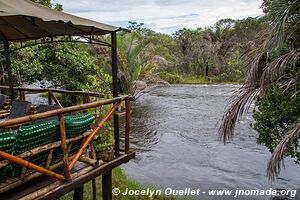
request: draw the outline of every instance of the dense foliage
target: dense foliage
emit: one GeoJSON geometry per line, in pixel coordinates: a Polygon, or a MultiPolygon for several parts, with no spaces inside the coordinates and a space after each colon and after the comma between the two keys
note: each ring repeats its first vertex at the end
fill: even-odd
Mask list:
{"type": "Polygon", "coordinates": [[[170,83],[225,82],[235,82],[240,81],[244,78],[245,72],[245,68],[240,59],[248,52],[253,50],[261,43],[263,32],[268,26],[264,17],[259,19],[248,17],[250,18],[239,20],[227,19],[223,19],[217,22],[214,26],[205,28],[199,28],[195,30],[185,29],[179,30],[172,36],[155,32],[149,29],[143,28],[143,23],[131,22],[128,28],[133,31],[130,33],[121,33],[118,38],[119,60],[122,88],[127,92],[133,92],[134,88],[134,84],[136,80],[142,80],[151,83],[164,80],[170,83]]]}
{"type": "Polygon", "coordinates": [[[287,156],[293,157],[295,161],[299,163],[299,141],[300,133],[299,106],[300,84],[300,23],[300,0],[264,0],[262,6],[265,13],[265,20],[269,24],[269,28],[265,30],[265,34],[260,45],[254,51],[250,51],[247,55],[249,63],[247,65],[247,75],[244,85],[240,88],[239,93],[233,101],[231,105],[225,113],[223,122],[219,129],[224,142],[233,138],[235,124],[238,118],[247,108],[254,98],[257,108],[253,115],[256,121],[254,125],[259,135],[258,142],[267,146],[272,153],[271,159],[268,164],[268,176],[270,180],[274,180],[279,173],[281,168],[281,161],[287,156]]]}
{"type": "MultiPolygon", "coordinates": [[[[288,92],[278,87],[272,87],[262,96],[258,96],[255,102],[257,109],[255,110],[253,115],[256,122],[254,128],[259,134],[257,141],[260,144],[264,144],[272,153],[276,147],[283,136],[287,134],[293,127],[293,125],[300,122],[300,95],[297,95],[292,98],[291,97],[294,93],[294,91],[290,91],[288,92]]],[[[296,164],[300,162],[299,140],[300,136],[293,138],[293,140],[289,146],[287,151],[286,156],[290,156],[295,159],[296,164]]]]}
{"type": "Polygon", "coordinates": [[[179,46],[180,52],[179,56],[176,62],[178,64],[177,68],[180,73],[207,76],[216,76],[225,81],[236,81],[241,80],[244,76],[245,70],[239,58],[246,53],[252,50],[256,47],[260,36],[260,32],[267,26],[264,22],[264,18],[259,19],[249,18],[241,20],[225,19],[219,20],[214,26],[203,29],[192,30],[184,29],[180,30],[175,33],[175,40],[179,46]]]}
{"type": "Polygon", "coordinates": [[[265,0],[263,6],[265,12],[268,20],[275,28],[270,31],[270,38],[267,42],[266,50],[269,54],[267,69],[267,73],[262,77],[266,78],[263,82],[261,95],[257,98],[256,103],[258,111],[253,114],[256,121],[255,128],[259,134],[258,142],[266,145],[271,151],[276,153],[284,140],[289,137],[288,143],[285,143],[284,150],[285,154],[281,156],[280,160],[285,156],[291,156],[298,164],[300,160],[300,154],[299,143],[300,135],[292,131],[300,122],[300,64],[299,60],[300,56],[300,28],[299,24],[300,18],[300,9],[299,0],[291,0],[287,1],[277,0],[265,0]]]}

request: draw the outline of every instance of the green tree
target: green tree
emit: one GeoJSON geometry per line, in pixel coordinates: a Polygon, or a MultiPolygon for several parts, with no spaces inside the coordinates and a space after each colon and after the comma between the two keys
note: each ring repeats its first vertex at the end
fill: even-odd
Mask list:
{"type": "MultiPolygon", "coordinates": [[[[92,45],[78,43],[79,39],[77,39],[78,41],[74,43],[70,42],[52,43],[48,43],[40,45],[29,46],[25,48],[20,48],[20,43],[12,43],[12,49],[18,49],[12,52],[12,62],[15,85],[19,85],[30,84],[39,81],[48,81],[55,87],[73,90],[83,90],[96,91],[107,94],[111,93],[111,76],[109,75],[109,71],[105,71],[105,67],[109,64],[104,56],[108,57],[109,53],[107,51],[105,56],[100,55],[96,52],[97,48],[92,45]]],[[[58,10],[62,10],[62,6],[59,4],[53,5],[50,0],[39,0],[35,2],[47,7],[58,10]]],[[[80,99],[71,98],[69,99],[65,99],[68,105],[75,103],[80,99]]],[[[23,43],[24,46],[29,45],[33,42],[28,42],[23,43]]],[[[41,39],[37,41],[43,42],[48,39],[41,39]]],[[[64,39],[64,37],[58,37],[58,39],[64,39]]]]}
{"type": "MultiPolygon", "coordinates": [[[[260,144],[264,144],[271,152],[273,152],[281,139],[285,135],[292,129],[294,125],[300,122],[300,95],[295,95],[292,99],[291,97],[294,93],[294,91],[286,91],[278,86],[271,86],[265,94],[265,95],[257,97],[255,103],[257,108],[254,112],[253,116],[255,120],[254,129],[260,134],[256,141],[260,144]]],[[[300,136],[292,138],[291,145],[289,145],[285,156],[290,156],[294,159],[296,163],[300,163],[299,140],[300,136]]]]}
{"type": "Polygon", "coordinates": [[[142,28],[143,23],[139,24],[132,22],[130,22],[131,33],[127,33],[119,34],[117,43],[118,45],[118,55],[119,65],[122,83],[124,91],[130,93],[134,93],[134,84],[136,80],[142,80],[148,78],[154,74],[152,73],[166,62],[165,58],[163,57],[166,50],[166,48],[161,48],[158,38],[164,37],[158,34],[153,31],[148,29],[142,28]]]}
{"type": "Polygon", "coordinates": [[[60,11],[64,10],[62,8],[62,5],[57,3],[55,4],[52,3],[52,0],[30,0],[33,2],[37,3],[46,7],[50,8],[60,11]]]}

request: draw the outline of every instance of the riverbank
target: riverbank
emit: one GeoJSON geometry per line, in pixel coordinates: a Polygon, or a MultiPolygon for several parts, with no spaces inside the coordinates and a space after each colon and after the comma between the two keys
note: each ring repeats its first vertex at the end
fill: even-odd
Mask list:
{"type": "Polygon", "coordinates": [[[185,76],[181,77],[178,83],[179,84],[239,84],[243,81],[226,81],[218,77],[213,77],[195,76],[185,76]]]}
{"type": "MultiPolygon", "coordinates": [[[[113,170],[112,177],[113,188],[119,188],[121,192],[125,191],[126,189],[127,188],[133,190],[146,190],[149,186],[145,187],[141,186],[138,182],[131,180],[124,174],[123,170],[119,167],[113,170]]],[[[85,200],[92,199],[92,184],[91,182],[84,184],[84,198],[85,200]]],[[[127,196],[120,195],[116,195],[112,197],[115,200],[137,200],[141,199],[141,196],[133,196],[125,195],[127,196]]],[[[101,176],[96,179],[97,185],[97,199],[102,199],[101,176]]],[[[170,199],[172,198],[167,198],[160,196],[155,196],[155,195],[151,197],[152,198],[146,196],[142,196],[143,199],[148,200],[161,200],[170,199]]],[[[61,200],[68,200],[73,199],[73,192],[71,192],[66,195],[65,195],[59,199],[61,200]]],[[[150,188],[154,188],[156,187],[150,186],[150,188]]]]}
{"type": "Polygon", "coordinates": [[[243,82],[243,80],[241,79],[232,80],[228,80],[222,77],[216,76],[208,76],[190,75],[182,75],[166,73],[162,73],[158,75],[160,76],[160,78],[166,81],[171,84],[239,84],[243,82]]]}

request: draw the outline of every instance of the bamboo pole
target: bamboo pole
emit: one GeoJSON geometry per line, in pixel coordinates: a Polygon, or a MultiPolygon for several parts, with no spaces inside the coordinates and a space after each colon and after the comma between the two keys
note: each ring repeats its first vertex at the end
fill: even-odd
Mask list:
{"type": "Polygon", "coordinates": [[[131,97],[127,96],[121,96],[123,97],[118,97],[110,99],[102,100],[99,101],[86,104],[79,105],[62,108],[50,111],[45,112],[43,113],[39,113],[27,116],[11,119],[4,121],[0,122],[0,127],[4,127],[12,125],[25,123],[40,119],[42,119],[55,116],[61,114],[63,114],[73,112],[87,109],[92,108],[98,107],[104,105],[115,103],[125,100],[131,97]]]}
{"type": "MultiPolygon", "coordinates": [[[[61,146],[61,141],[57,141],[57,142],[52,143],[41,146],[25,152],[17,156],[18,157],[22,159],[28,157],[33,156],[39,153],[45,152],[45,151],[57,148],[61,146]]],[[[92,131],[90,130],[80,135],[66,140],[67,145],[68,144],[70,144],[68,148],[70,149],[71,147],[72,142],[74,142],[83,138],[86,137],[92,133],[92,131]]],[[[8,160],[4,160],[0,162],[0,169],[8,165],[11,162],[8,160]]]]}
{"type": "Polygon", "coordinates": [[[72,147],[73,143],[70,143],[68,146],[68,150],[67,148],[68,154],[70,152],[72,147]]]}
{"type": "Polygon", "coordinates": [[[0,119],[3,119],[9,116],[10,113],[8,112],[6,113],[0,114],[0,119]]]}
{"type": "Polygon", "coordinates": [[[51,92],[50,90],[46,91],[48,92],[48,105],[52,105],[52,101],[51,92]]]}
{"type": "Polygon", "coordinates": [[[46,165],[45,168],[49,169],[49,168],[51,164],[53,155],[54,149],[51,149],[49,152],[47,159],[46,165]]]}
{"type": "Polygon", "coordinates": [[[24,101],[25,101],[25,94],[23,90],[19,90],[19,100],[24,101]]]}
{"type": "Polygon", "coordinates": [[[69,163],[68,156],[67,146],[66,139],[66,132],[65,128],[64,117],[63,115],[59,115],[60,133],[61,144],[61,148],[63,153],[64,171],[65,178],[67,182],[71,182],[71,180],[70,171],[68,167],[69,163]]]}
{"type": "Polygon", "coordinates": [[[126,116],[125,133],[125,153],[128,154],[129,152],[129,137],[131,125],[131,104],[130,100],[127,99],[125,102],[126,112],[126,116]]]}
{"type": "Polygon", "coordinates": [[[22,96],[21,94],[22,90],[19,90],[18,92],[18,96],[19,100],[23,100],[22,99],[21,95],[22,96]]]}
{"type": "Polygon", "coordinates": [[[21,179],[22,180],[24,180],[26,174],[27,168],[28,167],[23,166],[21,170],[20,180],[21,179]]]}
{"type": "Polygon", "coordinates": [[[99,165],[100,163],[100,161],[86,157],[86,156],[83,155],[79,157],[79,161],[80,161],[95,167],[99,165]]]}
{"type": "Polygon", "coordinates": [[[0,157],[4,159],[10,160],[12,162],[25,167],[33,169],[39,172],[49,176],[55,178],[59,180],[65,180],[65,177],[61,175],[44,168],[37,165],[31,163],[27,161],[17,157],[9,154],[2,151],[0,151],[0,157]]]}
{"type": "Polygon", "coordinates": [[[7,110],[0,110],[0,114],[5,114],[10,112],[7,110]]]}
{"type": "Polygon", "coordinates": [[[95,150],[93,144],[90,144],[90,155],[89,156],[94,159],[96,160],[96,155],[95,150]]]}
{"type": "MultiPolygon", "coordinates": [[[[96,200],[97,198],[97,188],[96,179],[93,179],[92,182],[92,196],[93,200],[96,200]]],[[[90,147],[90,152],[89,156],[95,160],[96,160],[96,153],[93,145],[91,142],[90,147]]]]}
{"type": "Polygon", "coordinates": [[[26,100],[25,91],[22,91],[21,95],[22,93],[22,98],[24,102],[26,100]]]}
{"type": "Polygon", "coordinates": [[[62,108],[62,106],[57,98],[54,94],[54,93],[51,92],[51,90],[49,90],[51,96],[56,104],[61,108],[62,108]]]}
{"type": "Polygon", "coordinates": [[[114,105],[114,106],[106,116],[102,119],[98,125],[88,137],[81,146],[77,153],[76,153],[74,157],[70,163],[69,166],[69,170],[73,169],[72,168],[75,164],[79,157],[80,157],[87,146],[92,140],[99,131],[103,126],[104,124],[108,119],[111,116],[121,103],[122,101],[119,102],[114,105]]]}
{"type": "Polygon", "coordinates": [[[84,93],[83,96],[83,103],[89,103],[89,94],[88,93],[84,93]]]}
{"type": "MultiPolygon", "coordinates": [[[[28,92],[32,92],[39,93],[48,92],[50,90],[55,93],[69,94],[80,95],[84,94],[85,93],[89,95],[90,96],[101,98],[102,98],[106,95],[97,92],[79,91],[75,91],[67,90],[52,88],[48,89],[40,88],[34,88],[18,87],[14,87],[14,90],[18,91],[21,90],[28,92]]],[[[10,88],[7,86],[0,85],[0,90],[7,90],[10,88]]],[[[111,96],[113,95],[108,95],[111,96]]]]}
{"type": "MultiPolygon", "coordinates": [[[[36,178],[43,175],[43,174],[39,172],[35,172],[27,176],[22,180],[18,178],[12,179],[11,179],[8,181],[1,183],[0,184],[0,193],[7,191],[20,185],[36,178]]],[[[63,161],[59,162],[50,166],[49,170],[53,170],[63,165],[63,161]]]]}

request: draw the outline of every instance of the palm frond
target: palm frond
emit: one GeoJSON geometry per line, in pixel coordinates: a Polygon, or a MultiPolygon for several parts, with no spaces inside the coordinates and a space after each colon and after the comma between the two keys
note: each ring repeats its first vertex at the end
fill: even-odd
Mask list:
{"type": "MultiPolygon", "coordinates": [[[[261,77],[261,87],[262,91],[266,91],[270,85],[270,83],[273,83],[277,78],[278,80],[278,76],[280,77],[284,76],[287,70],[291,71],[292,70],[294,69],[295,65],[299,62],[300,58],[300,48],[293,50],[279,57],[267,65],[261,77]]],[[[287,79],[289,82],[293,80],[287,79]]]]}
{"type": "Polygon", "coordinates": [[[222,123],[219,127],[218,134],[219,132],[219,140],[221,140],[225,143],[231,141],[234,135],[234,130],[236,123],[240,116],[244,114],[249,108],[254,96],[259,92],[257,89],[247,89],[241,88],[239,91],[239,95],[235,98],[232,101],[230,106],[226,111],[223,117],[222,123]]]}
{"type": "Polygon", "coordinates": [[[296,136],[300,137],[300,123],[299,123],[295,125],[293,129],[286,134],[277,146],[274,151],[268,163],[267,170],[267,176],[269,181],[272,182],[274,181],[276,177],[278,177],[279,174],[282,167],[284,167],[283,159],[288,149],[289,144],[293,141],[296,136]]]}
{"type": "Polygon", "coordinates": [[[249,108],[253,100],[254,96],[259,93],[260,89],[260,84],[259,86],[261,76],[266,65],[266,54],[258,54],[250,64],[249,64],[247,72],[247,77],[243,86],[239,90],[236,97],[231,101],[230,105],[223,116],[222,122],[220,126],[218,131],[219,135],[219,139],[226,143],[227,141],[231,141],[234,134],[235,125],[238,120],[239,116],[243,115],[249,108]]]}
{"type": "Polygon", "coordinates": [[[250,64],[248,64],[247,75],[245,82],[243,87],[251,89],[252,88],[259,88],[260,86],[260,81],[265,68],[267,64],[267,54],[263,52],[264,53],[257,54],[254,58],[250,64]]]}
{"type": "Polygon", "coordinates": [[[297,16],[299,13],[300,7],[299,0],[289,0],[289,3],[288,3],[284,1],[279,0],[275,1],[271,2],[273,8],[271,14],[269,15],[274,17],[271,20],[272,29],[272,33],[270,38],[268,41],[266,48],[268,49],[277,48],[281,46],[283,46],[284,42],[288,40],[291,37],[287,37],[287,35],[292,36],[294,35],[290,33],[293,32],[293,29],[288,29],[287,26],[288,23],[290,27],[292,22],[297,24],[298,18],[297,20],[297,16]],[[294,16],[296,16],[296,20],[292,20],[294,16]]]}

